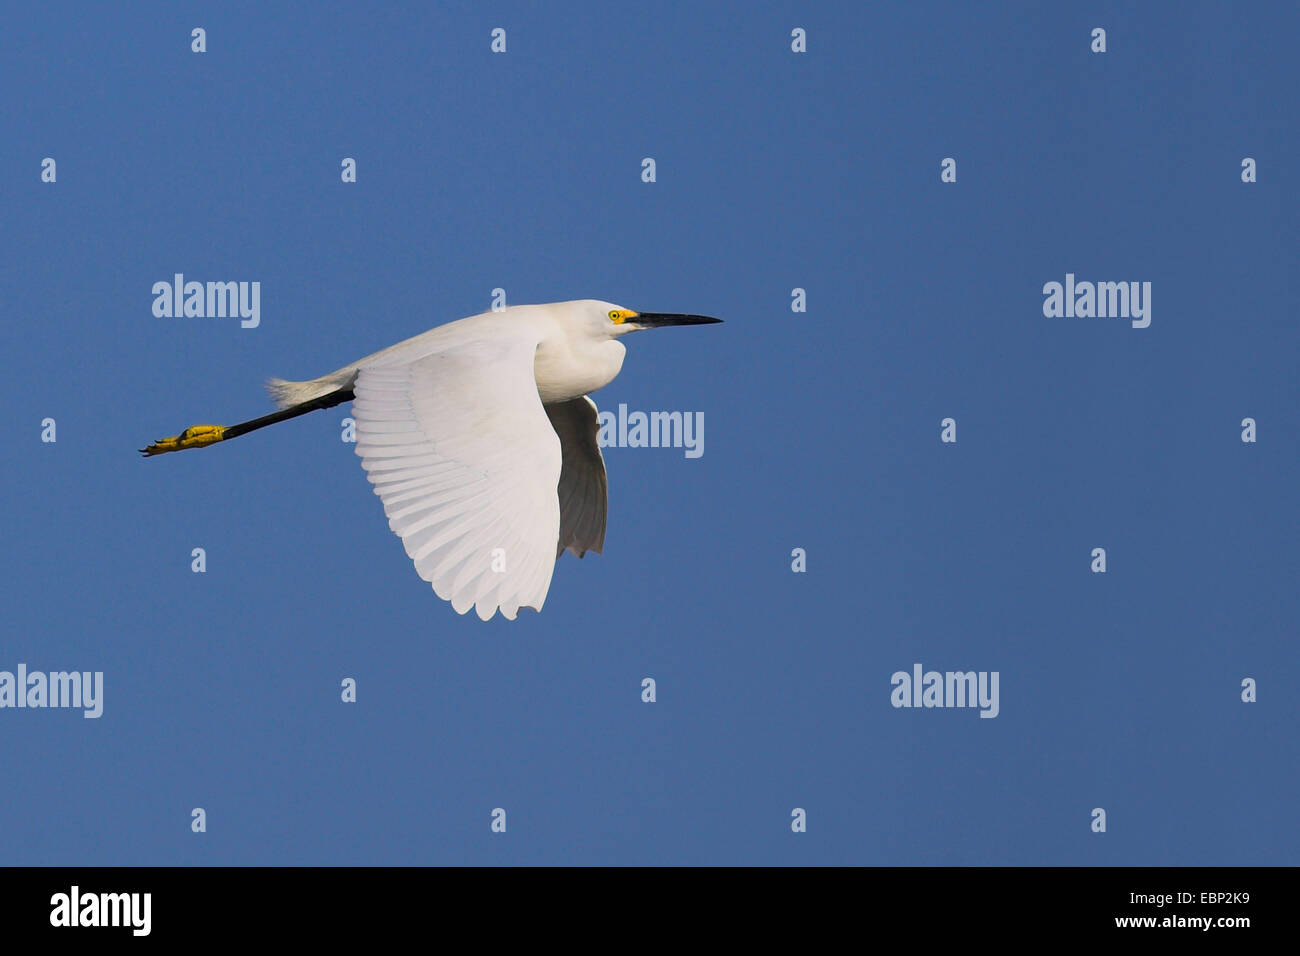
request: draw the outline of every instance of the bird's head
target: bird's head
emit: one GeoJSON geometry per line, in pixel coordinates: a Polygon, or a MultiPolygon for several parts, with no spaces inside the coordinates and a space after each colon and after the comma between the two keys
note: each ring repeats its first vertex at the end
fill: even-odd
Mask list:
{"type": "Polygon", "coordinates": [[[596,300],[584,300],[573,304],[581,309],[583,323],[593,331],[607,337],[613,338],[644,329],[683,325],[698,325],[721,323],[721,319],[702,315],[654,312],[638,312],[608,302],[596,300]]]}

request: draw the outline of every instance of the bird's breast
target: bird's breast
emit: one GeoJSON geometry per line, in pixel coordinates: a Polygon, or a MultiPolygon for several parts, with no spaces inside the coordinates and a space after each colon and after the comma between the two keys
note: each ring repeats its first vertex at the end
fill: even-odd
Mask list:
{"type": "Polygon", "coordinates": [[[602,388],[615,378],[621,369],[626,350],[621,343],[611,339],[599,343],[585,344],[575,347],[569,342],[544,342],[539,345],[534,362],[535,374],[539,395],[543,403],[566,401],[602,388]]]}

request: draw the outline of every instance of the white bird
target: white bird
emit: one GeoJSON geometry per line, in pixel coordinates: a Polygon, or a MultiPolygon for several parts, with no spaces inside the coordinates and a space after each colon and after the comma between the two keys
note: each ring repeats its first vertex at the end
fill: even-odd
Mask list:
{"type": "Polygon", "coordinates": [[[420,576],[461,615],[473,607],[485,622],[498,610],[511,621],[522,606],[542,610],[557,559],[566,549],[578,556],[603,549],[607,509],[607,478],[598,442],[597,407],[587,395],[614,380],[626,356],[621,336],[645,328],[716,323],[722,320],[701,315],[637,312],[598,299],[567,302],[508,307],[447,323],[307,382],[271,379],[267,386],[280,411],[232,426],[198,425],[141,449],[146,456],[207,446],[303,414],[353,400],[357,453],[390,522],[420,576]]]}

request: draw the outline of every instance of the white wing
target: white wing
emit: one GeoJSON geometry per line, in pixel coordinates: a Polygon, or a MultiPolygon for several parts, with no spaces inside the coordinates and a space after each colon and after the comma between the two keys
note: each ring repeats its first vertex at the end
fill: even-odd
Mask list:
{"type": "Polygon", "coordinates": [[[597,407],[589,397],[581,396],[573,400],[545,405],[545,411],[561,443],[563,458],[558,490],[561,518],[560,532],[556,555],[557,559],[566,549],[581,559],[589,549],[601,553],[605,534],[607,511],[607,483],[606,472],[598,441],[599,428],[597,407]]]}
{"type": "Polygon", "coordinates": [[[391,529],[400,537],[420,576],[461,615],[474,606],[480,618],[487,621],[499,607],[504,618],[514,620],[520,606],[542,609],[553,574],[560,521],[557,487],[562,459],[560,443],[539,399],[533,370],[537,339],[522,328],[519,339],[466,342],[405,363],[383,362],[360,369],[355,384],[356,451],[384,507],[391,529]]]}

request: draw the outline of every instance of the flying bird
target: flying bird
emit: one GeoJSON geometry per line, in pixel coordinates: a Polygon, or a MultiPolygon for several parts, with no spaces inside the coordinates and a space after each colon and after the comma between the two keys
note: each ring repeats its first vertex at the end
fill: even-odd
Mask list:
{"type": "Polygon", "coordinates": [[[521,606],[542,610],[556,562],[566,549],[578,557],[603,550],[607,510],[607,476],[598,443],[598,410],[588,395],[611,382],[621,370],[626,350],[619,338],[640,329],[718,323],[722,320],[702,315],[632,311],[602,300],[506,307],[444,324],[307,382],[271,379],[267,386],[279,411],[232,426],[197,425],[141,449],[146,457],[216,444],[300,415],[352,401],[356,432],[355,450],[383,506],[392,531],[399,536],[420,577],[461,615],[473,607],[484,622],[498,610],[512,621],[521,606]]]}

